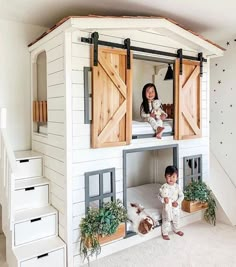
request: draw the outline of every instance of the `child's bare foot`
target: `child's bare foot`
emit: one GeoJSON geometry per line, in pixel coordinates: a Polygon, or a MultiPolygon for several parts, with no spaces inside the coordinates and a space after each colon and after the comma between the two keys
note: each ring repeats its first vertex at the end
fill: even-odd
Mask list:
{"type": "Polygon", "coordinates": [[[165,240],[170,240],[169,236],[167,235],[163,235],[162,233],[162,238],[165,240]]]}
{"type": "Polygon", "coordinates": [[[164,127],[157,127],[156,134],[156,138],[161,139],[162,138],[162,134],[164,129],[164,127]]]}
{"type": "Polygon", "coordinates": [[[183,236],[185,234],[181,231],[178,231],[174,233],[178,235],[180,236],[183,236]]]}

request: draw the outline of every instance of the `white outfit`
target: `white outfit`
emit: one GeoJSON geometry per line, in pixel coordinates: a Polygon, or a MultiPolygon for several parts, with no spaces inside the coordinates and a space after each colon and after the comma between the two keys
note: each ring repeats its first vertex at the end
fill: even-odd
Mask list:
{"type": "Polygon", "coordinates": [[[165,182],[160,189],[159,198],[162,203],[163,203],[162,216],[162,234],[167,236],[170,229],[171,223],[174,232],[178,232],[179,230],[179,224],[180,210],[181,204],[184,198],[184,195],[178,184],[170,185],[166,183],[165,182]],[[165,204],[164,200],[164,196],[169,198],[169,203],[165,204]],[[178,207],[174,207],[173,208],[172,203],[176,201],[178,203],[178,207]]]}
{"type": "Polygon", "coordinates": [[[158,99],[149,102],[149,114],[145,113],[143,106],[141,104],[140,110],[140,114],[141,118],[150,123],[150,124],[155,131],[159,127],[163,127],[163,122],[160,118],[161,115],[164,114],[167,116],[167,114],[162,110],[161,105],[161,101],[158,99]],[[155,114],[156,118],[151,117],[150,114],[152,112],[155,114]]]}

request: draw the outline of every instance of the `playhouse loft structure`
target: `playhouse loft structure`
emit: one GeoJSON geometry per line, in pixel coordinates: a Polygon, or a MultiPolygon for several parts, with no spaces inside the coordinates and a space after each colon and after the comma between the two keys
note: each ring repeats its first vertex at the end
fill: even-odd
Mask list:
{"type": "MultiPolygon", "coordinates": [[[[0,198],[3,211],[3,228],[7,242],[7,260],[10,267],[47,266],[68,267],[72,266],[76,267],[82,265],[79,253],[79,225],[87,207],[92,204],[100,205],[104,201],[120,198],[127,205],[128,198],[127,189],[140,184],[162,182],[164,169],[167,164],[176,164],[179,168],[179,182],[182,187],[191,178],[209,180],[209,58],[223,55],[223,49],[210,41],[166,18],[152,17],[89,17],[71,17],[65,18],[28,46],[31,57],[32,117],[32,151],[19,151],[14,154],[11,150],[5,132],[3,120],[1,120],[1,189],[0,198]],[[136,85],[137,80],[142,84],[153,81],[153,73],[156,77],[164,64],[174,67],[174,78],[168,93],[172,102],[164,104],[171,106],[172,131],[160,140],[148,135],[134,135],[132,123],[134,108],[140,104],[136,97],[141,95],[142,88],[136,85]],[[137,60],[149,65],[147,69],[155,70],[150,75],[144,68],[134,75],[133,69],[137,60]],[[194,164],[198,166],[193,174],[194,164]]],[[[148,239],[161,233],[159,227],[144,238],[134,236],[105,245],[102,250],[102,255],[106,255],[148,239]]],[[[183,213],[182,223],[186,224],[201,219],[201,212],[190,215],[183,213]]]]}

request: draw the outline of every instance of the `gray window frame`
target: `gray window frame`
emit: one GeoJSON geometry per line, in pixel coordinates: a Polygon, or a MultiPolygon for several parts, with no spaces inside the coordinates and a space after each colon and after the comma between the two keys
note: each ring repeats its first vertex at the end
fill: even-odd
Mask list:
{"type": "Polygon", "coordinates": [[[101,208],[103,204],[103,200],[110,197],[112,202],[116,200],[116,187],[115,172],[115,168],[110,168],[108,169],[103,169],[90,172],[86,172],[84,175],[85,177],[85,208],[86,214],[89,207],[90,202],[92,202],[98,200],[99,200],[99,208],[101,208]],[[89,177],[95,175],[99,175],[99,195],[97,196],[90,197],[89,194],[89,177]],[[110,179],[111,183],[111,191],[112,192],[103,194],[103,174],[105,173],[109,173],[109,171],[111,175],[110,179]]]}
{"type": "Polygon", "coordinates": [[[189,180],[194,181],[192,180],[197,180],[202,181],[202,156],[200,153],[199,155],[195,155],[184,157],[183,158],[183,190],[188,184],[189,180]],[[191,175],[186,175],[185,170],[186,172],[186,165],[188,160],[192,160],[192,162],[191,175]],[[193,174],[194,161],[196,158],[198,162],[198,167],[200,171],[200,172],[193,174]]]}
{"type": "Polygon", "coordinates": [[[92,98],[92,92],[90,95],[89,92],[89,87],[88,89],[89,84],[88,80],[89,78],[89,72],[92,72],[92,68],[90,67],[84,67],[84,99],[84,123],[87,124],[91,124],[92,121],[89,119],[90,115],[89,104],[89,99],[92,98]]]}

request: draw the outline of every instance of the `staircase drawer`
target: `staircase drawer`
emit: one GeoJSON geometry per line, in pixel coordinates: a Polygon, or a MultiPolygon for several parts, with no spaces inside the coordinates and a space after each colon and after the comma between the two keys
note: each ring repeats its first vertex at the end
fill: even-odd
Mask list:
{"type": "Polygon", "coordinates": [[[36,218],[32,220],[20,222],[15,224],[14,228],[15,232],[15,246],[23,244],[40,239],[51,236],[56,235],[56,213],[51,215],[39,218],[36,218]]]}
{"type": "Polygon", "coordinates": [[[31,208],[35,208],[45,206],[49,205],[48,204],[48,198],[49,194],[48,190],[48,185],[43,185],[41,186],[37,186],[28,188],[18,189],[20,190],[15,190],[15,209],[17,210],[31,208]]]}
{"type": "Polygon", "coordinates": [[[31,259],[21,262],[21,267],[54,267],[52,266],[59,267],[65,267],[65,259],[64,250],[62,247],[61,249],[51,252],[47,253],[31,259]]]}
{"type": "Polygon", "coordinates": [[[16,179],[20,179],[24,178],[42,176],[42,158],[37,158],[35,159],[31,159],[17,160],[16,163],[16,171],[15,173],[16,179]]]}

